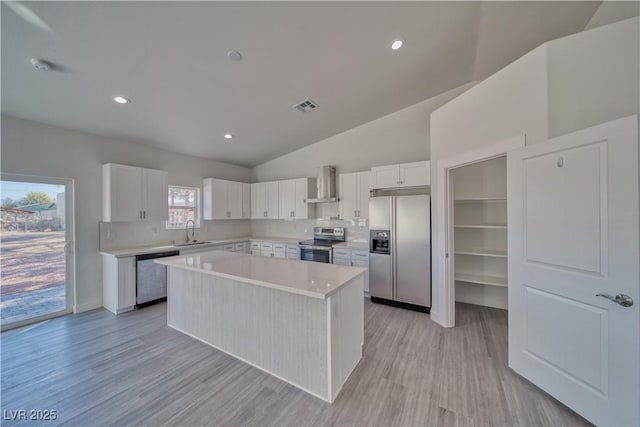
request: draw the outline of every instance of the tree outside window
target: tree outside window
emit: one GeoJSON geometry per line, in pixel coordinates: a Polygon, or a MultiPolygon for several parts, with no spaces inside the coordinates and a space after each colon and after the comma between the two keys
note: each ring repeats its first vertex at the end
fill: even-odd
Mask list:
{"type": "Polygon", "coordinates": [[[166,223],[166,229],[179,228],[184,228],[188,220],[194,220],[196,228],[200,226],[199,204],[200,194],[200,188],[170,185],[168,191],[168,220],[166,223]]]}

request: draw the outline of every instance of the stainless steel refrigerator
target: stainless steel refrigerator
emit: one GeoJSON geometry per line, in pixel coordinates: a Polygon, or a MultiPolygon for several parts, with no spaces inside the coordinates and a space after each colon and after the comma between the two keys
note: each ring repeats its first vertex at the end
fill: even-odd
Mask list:
{"type": "Polygon", "coordinates": [[[430,196],[427,189],[408,189],[406,190],[374,190],[369,204],[370,222],[370,295],[373,302],[384,303],[411,309],[429,312],[431,305],[431,231],[430,196]]]}

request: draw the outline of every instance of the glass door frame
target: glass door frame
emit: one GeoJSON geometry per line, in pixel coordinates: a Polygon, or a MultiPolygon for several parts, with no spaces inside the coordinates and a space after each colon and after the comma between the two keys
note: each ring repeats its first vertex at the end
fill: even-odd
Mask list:
{"type": "Polygon", "coordinates": [[[10,181],[43,184],[60,185],[65,187],[65,242],[64,246],[65,258],[65,304],[66,306],[64,310],[23,320],[0,326],[0,330],[3,331],[39,322],[64,315],[69,314],[74,312],[76,298],[75,275],[75,231],[74,188],[74,179],[7,173],[0,173],[0,181],[10,181]]]}

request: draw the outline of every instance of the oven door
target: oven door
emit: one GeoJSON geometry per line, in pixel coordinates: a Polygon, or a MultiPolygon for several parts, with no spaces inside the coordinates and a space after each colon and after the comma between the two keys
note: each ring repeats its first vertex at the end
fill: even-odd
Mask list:
{"type": "Polygon", "coordinates": [[[322,248],[310,246],[300,246],[300,259],[306,261],[310,261],[326,263],[332,263],[332,248],[322,248]]]}

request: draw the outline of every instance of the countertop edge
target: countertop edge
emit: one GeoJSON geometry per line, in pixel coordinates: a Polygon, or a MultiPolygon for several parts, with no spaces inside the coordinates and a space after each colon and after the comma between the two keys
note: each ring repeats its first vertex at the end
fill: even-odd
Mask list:
{"type": "Polygon", "coordinates": [[[360,267],[349,267],[351,268],[360,270],[359,272],[326,294],[322,294],[289,287],[289,286],[248,278],[210,270],[205,270],[195,267],[183,265],[177,265],[171,262],[172,258],[168,258],[165,260],[161,258],[155,260],[156,263],[165,265],[168,267],[173,267],[184,270],[191,271],[207,275],[225,278],[251,284],[258,286],[274,289],[289,293],[301,295],[318,299],[325,300],[334,293],[340,289],[346,284],[367,272],[367,270],[360,267]]]}
{"type": "Polygon", "coordinates": [[[257,241],[265,241],[278,242],[288,244],[298,244],[299,241],[305,239],[304,237],[296,238],[288,237],[276,238],[278,237],[243,236],[241,237],[208,241],[200,245],[186,246],[167,245],[151,246],[146,246],[135,248],[128,248],[108,250],[100,250],[99,253],[104,256],[109,256],[117,258],[123,258],[163,251],[199,248],[207,248],[226,244],[235,243],[257,241]]]}

